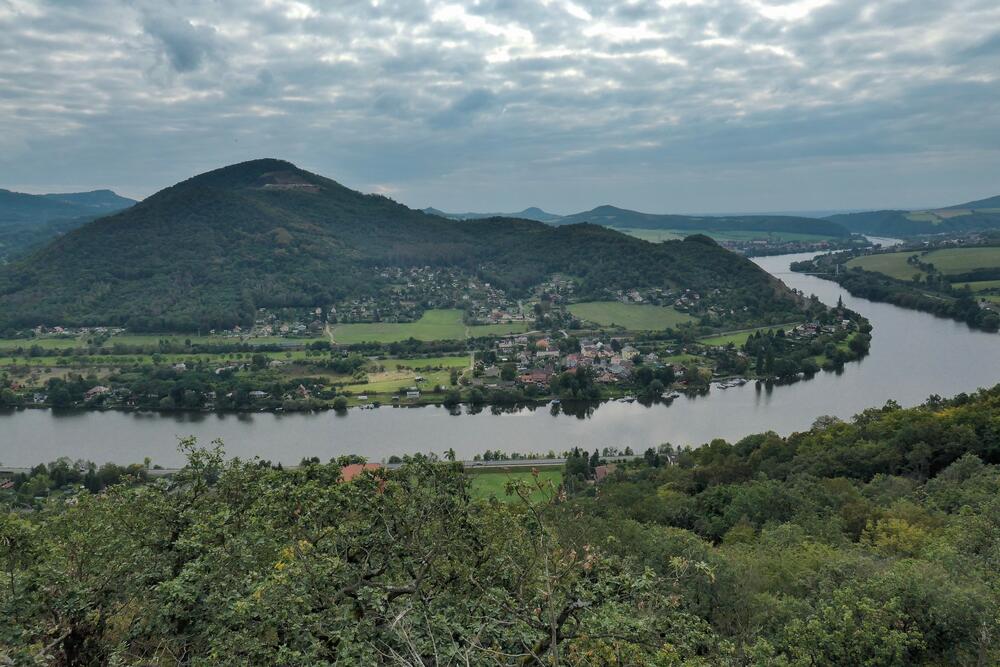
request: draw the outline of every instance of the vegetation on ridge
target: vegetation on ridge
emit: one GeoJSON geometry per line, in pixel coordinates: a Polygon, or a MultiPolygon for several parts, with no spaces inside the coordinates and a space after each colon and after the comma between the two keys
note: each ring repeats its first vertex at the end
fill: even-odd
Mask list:
{"type": "MultiPolygon", "coordinates": [[[[191,664],[443,664],[876,665],[996,664],[1000,657],[1000,500],[1000,387],[904,410],[891,403],[862,412],[849,422],[821,417],[810,431],[786,437],[764,432],[731,444],[718,440],[697,449],[651,448],[638,460],[599,471],[601,454],[572,453],[558,489],[556,475],[510,482],[511,503],[478,499],[460,465],[419,457],[394,470],[377,470],[339,482],[343,460],[286,470],[257,461],[226,461],[218,448],[203,450],[188,442],[189,465],[173,477],[151,479],[143,468],[91,470],[85,486],[105,490],[53,496],[39,511],[0,515],[0,655],[17,664],[149,664],[182,659],[191,664]]],[[[32,477],[45,482],[49,473],[69,479],[71,468],[55,465],[32,477]]]]}
{"type": "Polygon", "coordinates": [[[534,221],[503,219],[452,221],[414,211],[379,195],[364,195],[278,160],[255,160],[203,174],[159,192],[129,210],[95,221],[62,237],[34,255],[0,272],[0,329],[48,324],[75,325],[123,325],[135,331],[194,331],[251,323],[258,307],[325,306],[345,297],[375,296],[387,287],[378,270],[385,267],[455,266],[513,294],[525,293],[557,272],[575,277],[579,297],[602,295],[608,290],[659,286],[732,291],[734,305],[752,304],[757,311],[772,312],[794,309],[794,300],[783,286],[752,263],[727,252],[705,237],[652,245],[596,225],[582,224],[556,228],[534,221]]]}

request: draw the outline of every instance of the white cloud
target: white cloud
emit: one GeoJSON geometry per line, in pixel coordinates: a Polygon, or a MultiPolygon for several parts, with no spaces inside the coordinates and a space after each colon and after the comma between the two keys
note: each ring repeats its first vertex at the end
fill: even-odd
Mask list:
{"type": "MultiPolygon", "coordinates": [[[[412,205],[496,209],[537,203],[568,211],[608,200],[651,210],[763,208],[759,194],[766,191],[776,209],[822,206],[851,195],[834,186],[852,160],[882,187],[883,204],[911,197],[886,169],[914,177],[913,195],[959,200],[979,194],[1000,161],[1000,103],[996,91],[1000,62],[1000,6],[993,0],[744,0],[664,1],[544,0],[455,2],[400,0],[326,2],[303,0],[78,0],[0,0],[0,185],[84,182],[145,194],[202,169],[261,155],[282,156],[358,187],[390,191],[412,205]],[[810,203],[820,188],[785,188],[782,181],[793,169],[831,183],[829,201],[810,203]],[[749,191],[738,178],[758,183],[772,175],[771,187],[749,191]],[[954,158],[966,151],[968,167],[954,158]]],[[[841,206],[867,205],[856,197],[841,206]]]]}

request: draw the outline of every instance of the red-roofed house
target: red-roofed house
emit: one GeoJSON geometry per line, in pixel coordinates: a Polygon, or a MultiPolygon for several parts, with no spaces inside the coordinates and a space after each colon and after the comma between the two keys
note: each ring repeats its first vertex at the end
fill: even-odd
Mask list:
{"type": "Polygon", "coordinates": [[[381,469],[383,465],[372,463],[367,463],[365,464],[352,464],[342,467],[341,472],[341,480],[345,482],[350,482],[364,471],[381,469]]]}

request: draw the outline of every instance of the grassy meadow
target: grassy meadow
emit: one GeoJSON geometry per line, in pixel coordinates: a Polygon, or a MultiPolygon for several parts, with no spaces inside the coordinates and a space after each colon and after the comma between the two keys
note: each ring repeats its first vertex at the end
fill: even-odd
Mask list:
{"type": "MultiPolygon", "coordinates": [[[[859,267],[865,270],[879,272],[899,280],[909,280],[920,270],[906,262],[909,256],[918,255],[923,263],[932,263],[938,271],[945,275],[963,273],[982,268],[1000,267],[1000,247],[971,247],[969,248],[951,248],[935,250],[922,255],[916,252],[904,252],[864,256],[850,260],[847,264],[848,268],[859,267]]],[[[995,283],[1000,281],[988,281],[995,283]]]]}
{"type": "MultiPolygon", "coordinates": [[[[473,496],[482,499],[496,498],[501,501],[510,502],[517,500],[516,496],[507,496],[506,491],[506,485],[508,481],[521,481],[533,484],[534,480],[531,469],[519,468],[485,469],[487,470],[476,469],[468,470],[467,474],[470,479],[470,489],[473,496]]],[[[538,469],[538,480],[551,483],[552,489],[534,490],[530,497],[532,501],[544,501],[547,495],[554,493],[562,481],[562,467],[551,467],[538,469]]]]}
{"type": "Polygon", "coordinates": [[[731,343],[738,347],[743,345],[749,337],[749,336],[758,331],[765,332],[769,330],[785,329],[786,331],[790,328],[800,323],[797,322],[789,323],[729,332],[718,335],[700,339],[698,342],[704,345],[715,346],[724,346],[731,343]]]}
{"type": "Polygon", "coordinates": [[[492,325],[468,326],[462,320],[463,312],[458,309],[427,310],[418,321],[409,323],[357,323],[339,324],[330,328],[334,342],[341,344],[349,344],[369,342],[392,343],[413,338],[423,341],[446,340],[460,340],[471,337],[494,335],[501,335],[526,331],[528,327],[525,323],[517,323],[506,325],[492,325]]]}
{"type": "Polygon", "coordinates": [[[619,326],[633,331],[660,330],[687,322],[693,321],[693,317],[669,307],[649,305],[626,304],[616,301],[600,301],[573,304],[568,307],[571,313],[582,320],[588,321],[603,326],[619,326]]]}

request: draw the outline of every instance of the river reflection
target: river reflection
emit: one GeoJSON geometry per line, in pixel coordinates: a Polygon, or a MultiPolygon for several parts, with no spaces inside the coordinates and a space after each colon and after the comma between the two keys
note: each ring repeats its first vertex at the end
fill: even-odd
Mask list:
{"type": "Polygon", "coordinates": [[[544,453],[579,446],[590,450],[610,445],[638,450],[663,442],[697,446],[718,437],[732,440],[768,429],[783,434],[808,428],[818,415],[833,415],[844,418],[892,399],[903,405],[916,405],[932,394],[947,396],[1000,383],[1000,336],[972,330],[961,323],[850,296],[835,283],[787,271],[790,263],[811,256],[804,254],[758,258],[757,263],[790,285],[831,305],[840,296],[848,307],[867,316],[874,326],[871,354],[860,361],[847,364],[841,373],[820,372],[812,379],[785,386],[746,386],[712,391],[703,397],[681,397],[668,404],[566,402],[553,405],[403,408],[393,407],[337,413],[252,414],[152,413],[22,410],[0,414],[0,463],[22,467],[64,456],[98,461],[135,462],[147,457],[166,467],[183,463],[175,448],[179,437],[195,434],[204,443],[221,437],[230,455],[296,463],[303,457],[329,458],[344,453],[358,453],[375,460],[408,453],[454,450],[463,459],[488,450],[544,453]]]}

